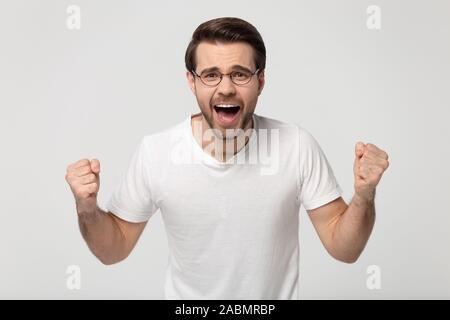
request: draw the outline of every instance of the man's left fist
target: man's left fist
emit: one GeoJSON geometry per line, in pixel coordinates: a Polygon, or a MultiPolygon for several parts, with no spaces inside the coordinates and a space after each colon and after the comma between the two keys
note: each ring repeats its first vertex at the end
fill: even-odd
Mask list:
{"type": "Polygon", "coordinates": [[[365,144],[362,142],[357,142],[355,146],[354,176],[355,178],[355,194],[367,200],[373,200],[375,196],[375,189],[380,180],[382,175],[389,165],[388,154],[373,144],[369,143],[365,144]]]}

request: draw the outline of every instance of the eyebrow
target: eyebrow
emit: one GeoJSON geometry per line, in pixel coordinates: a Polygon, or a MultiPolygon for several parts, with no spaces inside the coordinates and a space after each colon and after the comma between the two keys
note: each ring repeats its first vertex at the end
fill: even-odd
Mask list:
{"type": "MultiPolygon", "coordinates": [[[[240,65],[234,65],[230,68],[233,70],[239,70],[246,71],[252,73],[252,71],[248,68],[244,66],[240,65]]],[[[219,71],[219,68],[216,66],[214,67],[207,68],[202,70],[199,74],[201,74],[205,72],[210,72],[219,71]]]]}

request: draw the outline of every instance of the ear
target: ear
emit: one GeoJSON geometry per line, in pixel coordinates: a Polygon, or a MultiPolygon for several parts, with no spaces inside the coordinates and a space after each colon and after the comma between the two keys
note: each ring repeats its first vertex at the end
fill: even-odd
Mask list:
{"type": "Polygon", "coordinates": [[[190,71],[186,71],[186,75],[188,83],[189,86],[194,95],[195,95],[195,79],[193,75],[190,71]]]}
{"type": "Polygon", "coordinates": [[[258,73],[258,86],[259,84],[258,91],[258,97],[261,94],[265,84],[265,70],[262,70],[262,71],[258,73]]]}

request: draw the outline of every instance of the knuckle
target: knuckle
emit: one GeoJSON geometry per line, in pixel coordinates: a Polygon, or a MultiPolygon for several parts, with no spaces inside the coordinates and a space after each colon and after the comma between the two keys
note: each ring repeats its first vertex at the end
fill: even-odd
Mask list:
{"type": "Polygon", "coordinates": [[[77,176],[82,176],[86,174],[87,173],[89,173],[89,171],[87,171],[87,167],[85,166],[81,166],[83,167],[79,167],[76,171],[77,176]]]}
{"type": "Polygon", "coordinates": [[[85,158],[80,160],[76,163],[79,165],[85,165],[89,163],[90,163],[88,159],[85,158]]]}
{"type": "Polygon", "coordinates": [[[90,174],[86,174],[88,175],[85,175],[81,177],[80,176],[80,180],[81,180],[83,184],[87,184],[92,181],[92,178],[90,174]]]}
{"type": "Polygon", "coordinates": [[[384,159],[381,163],[381,165],[383,169],[387,169],[389,165],[389,164],[388,160],[384,159]]]}
{"type": "Polygon", "coordinates": [[[88,174],[92,172],[92,169],[91,171],[90,166],[82,166],[84,167],[80,167],[80,174],[88,174]]]}

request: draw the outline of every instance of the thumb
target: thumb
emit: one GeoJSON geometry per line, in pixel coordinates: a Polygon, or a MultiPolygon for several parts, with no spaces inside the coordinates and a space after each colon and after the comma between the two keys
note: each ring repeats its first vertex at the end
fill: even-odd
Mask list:
{"type": "Polygon", "coordinates": [[[357,158],[361,158],[364,152],[365,146],[364,142],[358,141],[355,146],[355,155],[357,158]]]}
{"type": "Polygon", "coordinates": [[[100,163],[98,159],[92,159],[90,162],[91,170],[97,175],[99,174],[100,170],[100,163]]]}

